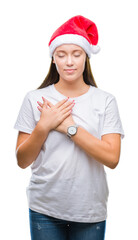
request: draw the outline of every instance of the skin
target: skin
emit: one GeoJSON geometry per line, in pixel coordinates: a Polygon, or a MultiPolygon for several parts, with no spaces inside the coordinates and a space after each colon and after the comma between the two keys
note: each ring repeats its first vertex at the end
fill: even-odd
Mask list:
{"type": "MultiPolygon", "coordinates": [[[[82,48],[76,45],[70,44],[58,46],[53,55],[53,61],[55,64],[60,77],[59,82],[55,84],[55,88],[64,95],[65,95],[65,99],[61,101],[54,105],[43,97],[42,98],[43,102],[38,102],[38,109],[41,113],[40,119],[36,126],[31,134],[19,132],[17,140],[16,153],[18,165],[22,168],[28,167],[37,157],[41,149],[44,142],[47,138],[50,131],[55,130],[67,134],[67,129],[70,125],[74,125],[75,123],[72,117],[71,110],[74,106],[74,102],[68,101],[67,96],[72,97],[76,97],[81,95],[87,92],[90,87],[84,82],[83,77],[84,65],[85,67],[86,54],[82,48]]],[[[78,129],[77,134],[71,137],[72,141],[85,151],[88,155],[92,157],[97,161],[103,164],[112,169],[116,167],[119,161],[121,144],[121,139],[120,134],[107,134],[102,136],[101,140],[95,137],[83,128],[79,126],[78,129]]]]}
{"type": "Polygon", "coordinates": [[[59,81],[55,86],[57,90],[63,93],[63,95],[72,97],[76,97],[88,91],[89,87],[84,81],[83,78],[83,72],[85,67],[86,55],[86,54],[82,48],[78,46],[69,44],[67,45],[63,45],[57,48],[54,53],[53,57],[53,61],[55,64],[60,77],[59,81]]]}

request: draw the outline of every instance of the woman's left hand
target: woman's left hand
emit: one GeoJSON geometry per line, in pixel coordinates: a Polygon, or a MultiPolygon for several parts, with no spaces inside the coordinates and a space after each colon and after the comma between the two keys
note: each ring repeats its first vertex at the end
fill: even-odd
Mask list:
{"type": "MultiPolygon", "coordinates": [[[[61,123],[61,124],[56,127],[55,130],[59,132],[64,133],[66,134],[67,132],[67,128],[70,126],[75,124],[74,120],[73,119],[71,114],[62,122],[61,123]]],[[[38,109],[41,113],[42,106],[43,108],[43,103],[41,103],[42,102],[37,102],[39,106],[39,109],[38,109]]],[[[53,106],[54,106],[51,102],[47,100],[47,104],[50,108],[53,106]]],[[[45,99],[46,101],[46,99],[42,98],[44,103],[44,101],[45,99]]]]}

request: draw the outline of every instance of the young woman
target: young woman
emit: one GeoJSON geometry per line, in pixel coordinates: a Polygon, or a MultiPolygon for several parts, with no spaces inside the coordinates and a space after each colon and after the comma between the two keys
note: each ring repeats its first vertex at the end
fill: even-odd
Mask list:
{"type": "Polygon", "coordinates": [[[98,41],[98,33],[96,25],[90,20],[80,16],[75,16],[66,22],[54,32],[49,43],[50,55],[52,59],[49,73],[40,87],[27,93],[22,104],[15,126],[19,131],[17,142],[16,153],[18,164],[21,168],[25,168],[31,165],[32,174],[27,191],[29,206],[31,240],[36,240],[99,240],[103,240],[105,235],[105,229],[107,214],[107,210],[108,188],[104,169],[104,165],[112,169],[116,167],[119,161],[120,154],[121,138],[124,134],[115,97],[111,94],[99,89],[96,84],[93,77],[89,61],[91,54],[99,52],[98,41]]]}

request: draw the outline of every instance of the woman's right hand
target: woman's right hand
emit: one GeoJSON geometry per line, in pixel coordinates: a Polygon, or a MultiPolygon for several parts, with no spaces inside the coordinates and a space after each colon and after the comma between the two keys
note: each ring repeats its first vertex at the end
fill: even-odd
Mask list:
{"type": "Polygon", "coordinates": [[[54,105],[49,101],[42,97],[43,101],[43,104],[38,101],[37,103],[39,104],[38,109],[41,113],[40,119],[39,121],[39,125],[41,125],[44,130],[47,129],[50,131],[53,129],[55,129],[59,125],[71,114],[71,110],[74,105],[74,101],[68,101],[68,98],[66,99],[61,100],[61,101],[54,105]]]}

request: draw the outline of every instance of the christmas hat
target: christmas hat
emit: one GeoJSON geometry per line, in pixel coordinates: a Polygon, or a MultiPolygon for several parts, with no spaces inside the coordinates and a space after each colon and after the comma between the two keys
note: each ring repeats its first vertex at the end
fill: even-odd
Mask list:
{"type": "Polygon", "coordinates": [[[49,45],[50,56],[52,57],[53,54],[55,49],[59,46],[63,44],[75,44],[83,48],[84,50],[87,54],[89,58],[91,57],[91,53],[93,53],[94,54],[99,52],[100,51],[100,47],[97,45],[98,41],[98,31],[96,26],[95,23],[88,19],[82,16],[78,15],[78,16],[73,17],[66,22],[57,29],[53,34],[50,40],[48,45],[49,45]]]}

